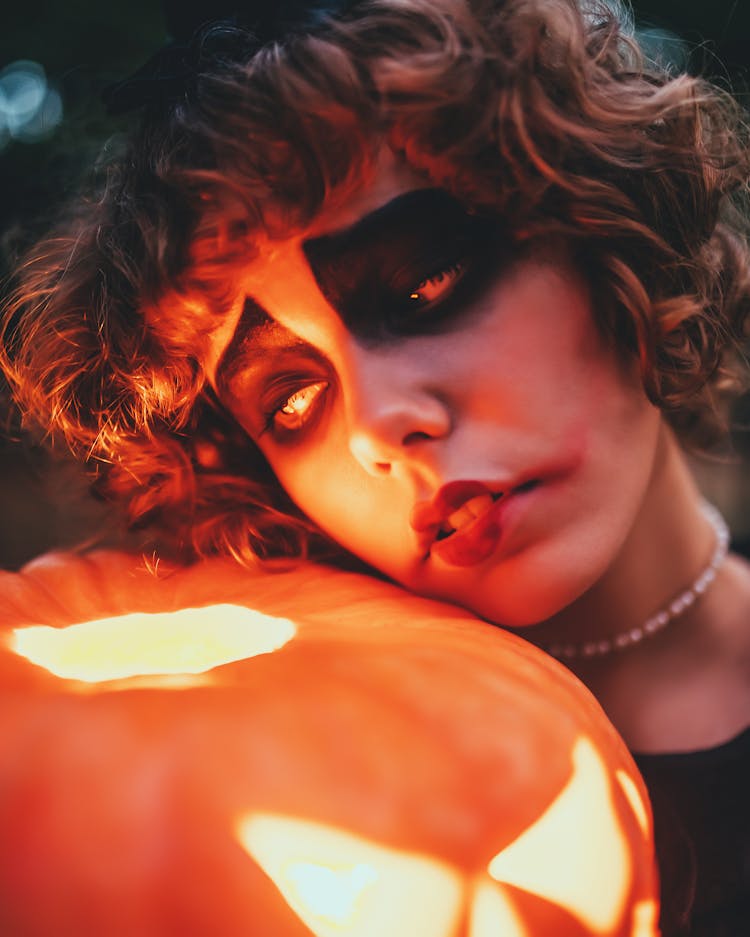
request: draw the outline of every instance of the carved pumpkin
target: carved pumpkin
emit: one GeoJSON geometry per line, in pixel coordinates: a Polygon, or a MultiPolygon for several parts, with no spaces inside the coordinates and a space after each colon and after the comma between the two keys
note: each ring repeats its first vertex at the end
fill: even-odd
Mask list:
{"type": "Polygon", "coordinates": [[[256,574],[219,560],[156,576],[131,556],[103,552],[86,557],[48,556],[17,574],[3,574],[0,734],[0,932],[6,937],[49,935],[276,937],[554,937],[649,937],[655,933],[656,906],[649,810],[641,781],[621,741],[591,697],[565,669],[529,645],[450,606],[422,600],[367,577],[308,566],[289,572],[256,574]]]}

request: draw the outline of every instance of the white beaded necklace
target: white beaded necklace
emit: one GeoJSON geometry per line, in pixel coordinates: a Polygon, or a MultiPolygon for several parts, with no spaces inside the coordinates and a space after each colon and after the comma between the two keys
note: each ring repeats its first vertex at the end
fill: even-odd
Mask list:
{"type": "Polygon", "coordinates": [[[713,506],[704,502],[702,506],[704,513],[714,530],[716,538],[716,544],[710,561],[693,582],[683,591],[662,608],[649,617],[642,625],[605,639],[577,644],[565,644],[557,643],[542,647],[549,655],[564,661],[595,658],[626,649],[659,632],[693,605],[699,596],[704,593],[713,581],[728,552],[730,533],[726,523],[717,509],[713,506]]]}

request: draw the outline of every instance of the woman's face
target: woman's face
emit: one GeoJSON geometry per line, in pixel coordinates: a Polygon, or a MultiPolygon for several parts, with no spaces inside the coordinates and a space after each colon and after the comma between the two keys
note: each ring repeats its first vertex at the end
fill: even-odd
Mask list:
{"type": "Polygon", "coordinates": [[[612,565],[634,521],[651,478],[661,423],[659,413],[645,398],[635,366],[624,366],[602,340],[594,323],[587,285],[557,250],[522,256],[496,225],[469,214],[441,190],[429,189],[408,170],[391,160],[341,209],[324,214],[309,231],[284,240],[262,241],[247,270],[245,308],[216,335],[212,352],[219,395],[262,450],[284,488],[303,511],[346,549],[415,592],[456,602],[497,623],[518,627],[548,618],[589,589],[612,565]]]}

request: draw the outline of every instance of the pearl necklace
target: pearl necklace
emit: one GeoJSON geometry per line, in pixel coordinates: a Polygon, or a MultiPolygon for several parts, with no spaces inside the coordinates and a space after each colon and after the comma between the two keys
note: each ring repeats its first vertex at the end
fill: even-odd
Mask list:
{"type": "Polygon", "coordinates": [[[564,661],[599,657],[628,648],[659,632],[693,605],[700,595],[704,593],[713,581],[728,552],[730,533],[726,523],[717,509],[704,501],[702,508],[715,533],[716,544],[709,563],[689,586],[666,605],[648,618],[642,625],[603,640],[591,641],[580,644],[560,644],[542,645],[542,649],[554,657],[564,661]]]}

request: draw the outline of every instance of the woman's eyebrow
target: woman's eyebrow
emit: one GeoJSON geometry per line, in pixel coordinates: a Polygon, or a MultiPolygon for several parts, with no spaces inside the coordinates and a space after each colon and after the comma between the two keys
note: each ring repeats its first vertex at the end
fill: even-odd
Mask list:
{"type": "Polygon", "coordinates": [[[230,392],[231,381],[240,373],[244,373],[268,362],[273,353],[306,349],[308,345],[271,317],[269,313],[252,297],[248,296],[233,336],[220,358],[216,368],[216,386],[219,393],[230,392]]]}
{"type": "Polygon", "coordinates": [[[302,246],[309,263],[314,266],[340,255],[366,251],[369,247],[406,231],[430,226],[436,222],[454,220],[465,216],[466,212],[461,203],[443,189],[435,188],[415,189],[399,195],[383,205],[366,214],[348,227],[305,240],[302,246]]]}
{"type": "Polygon", "coordinates": [[[437,188],[421,188],[400,194],[347,227],[305,240],[301,247],[321,293],[351,333],[362,339],[380,341],[384,336],[382,320],[383,296],[400,270],[405,269],[414,281],[405,283],[404,289],[412,288],[434,270],[428,269],[438,256],[454,256],[459,243],[465,245],[478,234],[477,220],[464,205],[445,190],[437,188]]]}

